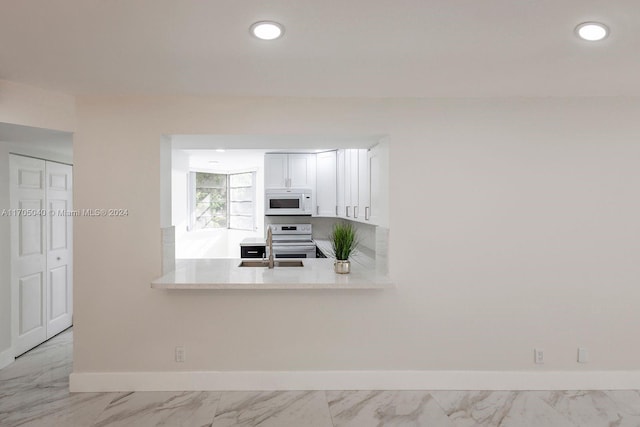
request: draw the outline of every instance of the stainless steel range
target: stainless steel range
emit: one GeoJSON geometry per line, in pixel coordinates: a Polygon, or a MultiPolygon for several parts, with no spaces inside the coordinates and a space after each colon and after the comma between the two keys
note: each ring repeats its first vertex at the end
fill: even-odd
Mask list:
{"type": "MultiPolygon", "coordinates": [[[[273,252],[275,258],[316,258],[316,245],[312,238],[312,224],[270,224],[272,230],[273,252]]],[[[267,256],[269,256],[267,247],[267,256]]]]}

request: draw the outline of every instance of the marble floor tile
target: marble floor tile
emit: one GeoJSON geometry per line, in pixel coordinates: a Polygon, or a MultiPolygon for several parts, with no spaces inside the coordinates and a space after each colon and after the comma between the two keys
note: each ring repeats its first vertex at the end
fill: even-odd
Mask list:
{"type": "Polygon", "coordinates": [[[429,392],[423,391],[327,391],[327,397],[332,418],[335,427],[394,426],[421,426],[454,427],[453,423],[434,399],[429,392]]]}
{"type": "Polygon", "coordinates": [[[498,425],[501,427],[539,427],[543,426],[556,427],[577,427],[571,421],[541,399],[533,393],[529,392],[518,392],[507,413],[498,425]]]}
{"type": "Polygon", "coordinates": [[[323,427],[332,427],[332,421],[324,391],[269,391],[265,392],[223,392],[221,397],[216,416],[212,427],[229,427],[233,426],[244,427],[282,427],[286,426],[323,427]]]}
{"type": "Polygon", "coordinates": [[[4,427],[22,426],[26,427],[84,427],[91,426],[110,401],[118,396],[113,393],[70,393],[67,385],[62,387],[36,386],[20,390],[12,394],[0,398],[0,425],[4,427]]]}
{"type": "Polygon", "coordinates": [[[165,426],[178,427],[198,427],[211,426],[213,421],[220,396],[220,392],[137,392],[123,394],[112,400],[96,421],[93,427],[122,427],[126,426],[145,427],[165,426]]]}
{"type": "Polygon", "coordinates": [[[502,421],[510,411],[513,403],[517,396],[517,392],[509,391],[435,391],[431,393],[433,397],[444,410],[456,427],[499,426],[502,421]]]}
{"type": "Polygon", "coordinates": [[[36,385],[60,385],[68,384],[68,377],[72,369],[72,331],[66,331],[16,359],[13,363],[4,369],[0,370],[0,393],[8,388],[23,385],[31,386],[36,385]]]}
{"type": "Polygon", "coordinates": [[[604,391],[618,406],[624,412],[629,414],[640,415],[640,391],[636,390],[617,390],[613,391],[604,391]]]}
{"type": "MultiPolygon", "coordinates": [[[[618,427],[631,426],[635,427],[640,426],[640,410],[637,394],[634,400],[626,400],[621,397],[625,395],[619,392],[596,391],[550,391],[536,393],[540,398],[570,420],[577,426],[584,427],[614,426],[618,427]]],[[[634,399],[633,394],[627,397],[634,399]]]]}

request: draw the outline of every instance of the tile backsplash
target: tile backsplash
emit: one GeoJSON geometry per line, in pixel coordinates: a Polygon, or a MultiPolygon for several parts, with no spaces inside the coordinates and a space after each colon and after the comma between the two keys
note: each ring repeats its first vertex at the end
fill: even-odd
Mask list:
{"type": "Polygon", "coordinates": [[[161,244],[162,256],[162,275],[175,270],[175,248],[176,244],[175,239],[175,229],[174,225],[169,227],[161,228],[161,238],[162,246],[161,244]]]}

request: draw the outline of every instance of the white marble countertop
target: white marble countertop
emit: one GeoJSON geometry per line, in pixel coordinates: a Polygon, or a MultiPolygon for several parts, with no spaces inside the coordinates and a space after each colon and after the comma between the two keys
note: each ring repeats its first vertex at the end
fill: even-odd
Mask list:
{"type": "Polygon", "coordinates": [[[208,259],[176,260],[176,270],[156,279],[151,282],[151,288],[182,290],[193,289],[248,290],[285,289],[377,289],[392,288],[393,284],[387,276],[378,272],[374,269],[367,268],[358,263],[352,262],[350,274],[335,274],[333,267],[333,259],[303,259],[304,267],[279,267],[272,269],[264,267],[239,267],[241,259],[208,259]]]}
{"type": "Polygon", "coordinates": [[[265,238],[256,238],[248,237],[250,238],[246,238],[241,241],[240,246],[266,246],[266,242],[265,238]]]}

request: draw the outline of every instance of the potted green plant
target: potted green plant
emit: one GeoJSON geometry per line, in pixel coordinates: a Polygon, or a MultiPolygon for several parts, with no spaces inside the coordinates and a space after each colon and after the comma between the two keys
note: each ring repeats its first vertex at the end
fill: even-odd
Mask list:
{"type": "Polygon", "coordinates": [[[359,242],[358,241],[357,231],[351,223],[340,222],[335,224],[329,237],[332,247],[333,255],[335,256],[336,260],[334,264],[335,273],[346,274],[350,272],[350,262],[349,257],[354,253],[359,242]]]}

